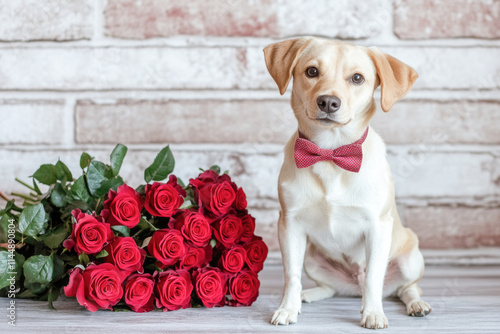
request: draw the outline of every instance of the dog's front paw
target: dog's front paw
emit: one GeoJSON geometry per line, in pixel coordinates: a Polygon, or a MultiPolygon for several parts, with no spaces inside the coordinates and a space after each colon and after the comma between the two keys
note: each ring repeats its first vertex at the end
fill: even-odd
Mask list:
{"type": "Polygon", "coordinates": [[[298,314],[300,313],[300,309],[288,308],[280,308],[274,312],[271,318],[271,324],[276,325],[287,325],[296,323],[297,321],[298,314]]]}
{"type": "Polygon", "coordinates": [[[422,300],[417,300],[419,301],[412,302],[407,305],[407,311],[410,316],[422,317],[429,314],[432,310],[429,304],[422,300]]]}
{"type": "Polygon", "coordinates": [[[370,312],[363,312],[362,316],[361,325],[362,327],[370,329],[380,329],[387,328],[388,326],[388,320],[384,313],[381,311],[374,311],[370,312]]]}

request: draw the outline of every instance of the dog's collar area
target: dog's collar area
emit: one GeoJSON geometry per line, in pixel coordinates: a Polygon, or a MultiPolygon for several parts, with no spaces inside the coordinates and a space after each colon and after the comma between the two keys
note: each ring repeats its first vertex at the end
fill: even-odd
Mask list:
{"type": "Polygon", "coordinates": [[[367,137],[369,128],[368,126],[362,137],[353,143],[334,149],[322,149],[308,139],[304,138],[300,131],[294,147],[294,157],[297,168],[306,168],[313,165],[318,162],[323,161],[332,161],[339,167],[348,171],[357,173],[360,170],[363,156],[362,145],[367,137]]]}
{"type": "MultiPolygon", "coordinates": [[[[360,139],[351,144],[345,145],[344,146],[352,145],[358,144],[362,145],[366,139],[368,134],[369,128],[370,127],[367,127],[364,133],[360,139]]],[[[311,141],[299,130],[298,129],[298,134],[299,138],[309,141],[311,141]]],[[[342,146],[338,148],[344,147],[342,146]]]]}

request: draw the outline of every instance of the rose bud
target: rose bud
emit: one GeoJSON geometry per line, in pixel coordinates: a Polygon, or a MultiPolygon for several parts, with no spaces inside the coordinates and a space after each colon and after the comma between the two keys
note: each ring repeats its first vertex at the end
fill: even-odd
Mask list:
{"type": "Polygon", "coordinates": [[[234,246],[229,249],[225,249],[222,254],[219,267],[221,267],[230,274],[234,274],[240,272],[243,268],[245,264],[246,256],[246,251],[243,247],[239,246],[234,246]]]}
{"type": "Polygon", "coordinates": [[[247,243],[243,246],[246,251],[246,262],[249,268],[253,271],[257,273],[261,271],[263,267],[264,262],[267,257],[268,253],[268,246],[264,243],[260,237],[256,237],[253,241],[247,243]]]}
{"type": "Polygon", "coordinates": [[[180,269],[184,269],[188,270],[192,268],[200,267],[204,267],[211,261],[213,252],[212,247],[209,245],[203,248],[189,247],[185,255],[179,262],[178,266],[180,269]]]}
{"type": "Polygon", "coordinates": [[[112,190],[109,191],[108,199],[104,203],[104,208],[101,212],[101,215],[107,220],[105,221],[113,225],[123,225],[129,228],[133,228],[140,222],[143,205],[144,200],[142,198],[134,189],[125,184],[119,186],[116,192],[112,190]]]}
{"type": "Polygon", "coordinates": [[[123,291],[122,284],[128,273],[120,271],[114,265],[107,263],[97,265],[91,264],[84,270],[78,267],[71,270],[69,275],[70,277],[68,285],[64,287],[65,296],[72,297],[76,296],[78,303],[88,309],[89,311],[94,312],[101,308],[111,310],[113,306],[117,304],[121,299],[123,295],[123,291]]]}
{"type": "Polygon", "coordinates": [[[143,249],[139,248],[133,238],[129,237],[117,237],[114,241],[107,245],[105,249],[109,255],[105,259],[106,262],[113,264],[121,270],[131,273],[136,271],[143,274],[143,265],[145,258],[147,252],[143,249]]]}
{"type": "Polygon", "coordinates": [[[154,310],[154,280],[151,274],[135,274],[128,277],[125,282],[125,289],[124,296],[125,302],[133,311],[141,313],[145,312],[149,312],[154,310]]]}
{"type": "Polygon", "coordinates": [[[245,268],[243,271],[237,274],[237,275],[230,279],[229,286],[229,291],[231,295],[232,299],[229,303],[230,306],[249,306],[257,299],[259,291],[260,282],[256,273],[245,268]]]}
{"type": "Polygon", "coordinates": [[[247,214],[242,217],[241,218],[242,225],[243,229],[243,232],[241,237],[240,242],[244,243],[250,241],[254,238],[255,226],[255,220],[252,216],[247,214]]]}
{"type": "Polygon", "coordinates": [[[156,258],[164,267],[173,265],[184,256],[187,250],[187,246],[184,241],[183,237],[179,231],[174,229],[163,229],[154,232],[147,247],[149,254],[156,258]]]}
{"type": "Polygon", "coordinates": [[[190,274],[185,270],[168,270],[157,275],[157,282],[155,287],[156,305],[159,308],[164,308],[164,311],[170,311],[187,308],[191,307],[191,294],[193,290],[190,274]]]}
{"type": "Polygon", "coordinates": [[[72,226],[72,233],[69,239],[68,239],[63,242],[63,246],[69,250],[72,250],[73,246],[78,254],[85,253],[91,255],[100,252],[107,243],[114,239],[114,235],[108,223],[105,223],[103,217],[97,217],[82,213],[79,209],[74,209],[72,213],[76,221],[72,226]]]}
{"type": "Polygon", "coordinates": [[[235,208],[240,211],[246,210],[247,206],[247,202],[246,195],[242,188],[238,188],[238,189],[236,192],[236,198],[234,204],[235,204],[235,208]]]}
{"type": "Polygon", "coordinates": [[[174,175],[170,175],[168,183],[164,184],[157,182],[152,184],[147,184],[145,188],[146,196],[144,206],[151,215],[159,217],[164,217],[168,218],[173,216],[177,211],[184,201],[183,197],[187,195],[181,186],[177,184],[177,179],[174,175]]]}
{"type": "Polygon", "coordinates": [[[169,227],[174,228],[180,230],[187,242],[195,246],[202,247],[207,246],[212,236],[212,228],[207,220],[204,215],[198,212],[188,211],[186,210],[169,223],[169,227]]]}
{"type": "Polygon", "coordinates": [[[227,278],[226,274],[222,273],[219,268],[213,268],[207,267],[193,272],[193,279],[195,283],[195,289],[196,293],[202,302],[207,308],[211,308],[215,306],[224,306],[226,301],[225,297],[227,292],[227,278]]]}
{"type": "Polygon", "coordinates": [[[216,238],[224,247],[229,248],[237,243],[240,239],[242,235],[243,231],[242,223],[239,218],[232,214],[228,214],[219,220],[214,223],[214,234],[216,238]]]}

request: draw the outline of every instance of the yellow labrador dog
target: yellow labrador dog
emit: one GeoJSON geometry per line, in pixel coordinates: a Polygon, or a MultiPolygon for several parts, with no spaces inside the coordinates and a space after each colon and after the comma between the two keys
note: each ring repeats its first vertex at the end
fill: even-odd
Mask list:
{"type": "Polygon", "coordinates": [[[395,102],[405,96],[418,76],[412,68],[375,48],[367,48],[338,41],[305,37],[271,44],[264,49],[267,68],[283,95],[293,76],[291,104],[298,123],[298,130],[286,145],[284,162],[279,177],[279,198],[281,206],[279,222],[279,238],[284,266],[285,284],[281,304],[271,317],[271,324],[284,325],[296,322],[301,309],[301,302],[313,302],[339,294],[362,296],[361,326],[372,329],[389,327],[382,305],[382,297],[396,294],[406,306],[409,315],[425,316],[432,308],[420,298],[421,291],[417,284],[424,271],[423,257],[418,247],[418,240],[413,231],[402,226],[396,207],[393,181],[383,140],[368,124],[376,109],[373,93],[381,85],[381,107],[385,112],[389,111],[395,102]],[[302,267],[311,279],[317,283],[317,287],[303,291],[301,284],[302,267]]]}

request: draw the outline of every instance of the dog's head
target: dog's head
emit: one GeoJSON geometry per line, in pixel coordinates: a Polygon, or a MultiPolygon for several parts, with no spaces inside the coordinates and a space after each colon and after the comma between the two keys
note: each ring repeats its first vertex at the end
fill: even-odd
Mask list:
{"type": "Polygon", "coordinates": [[[293,76],[292,106],[300,125],[304,121],[310,127],[335,128],[342,127],[350,123],[367,123],[374,111],[373,102],[373,92],[381,84],[381,106],[384,111],[389,111],[395,102],[405,96],[419,75],[409,66],[375,48],[367,48],[338,41],[306,37],[296,39],[287,40],[269,45],[264,50],[266,64],[269,72],[278,86],[281,94],[284,94],[291,79],[293,76]]]}

